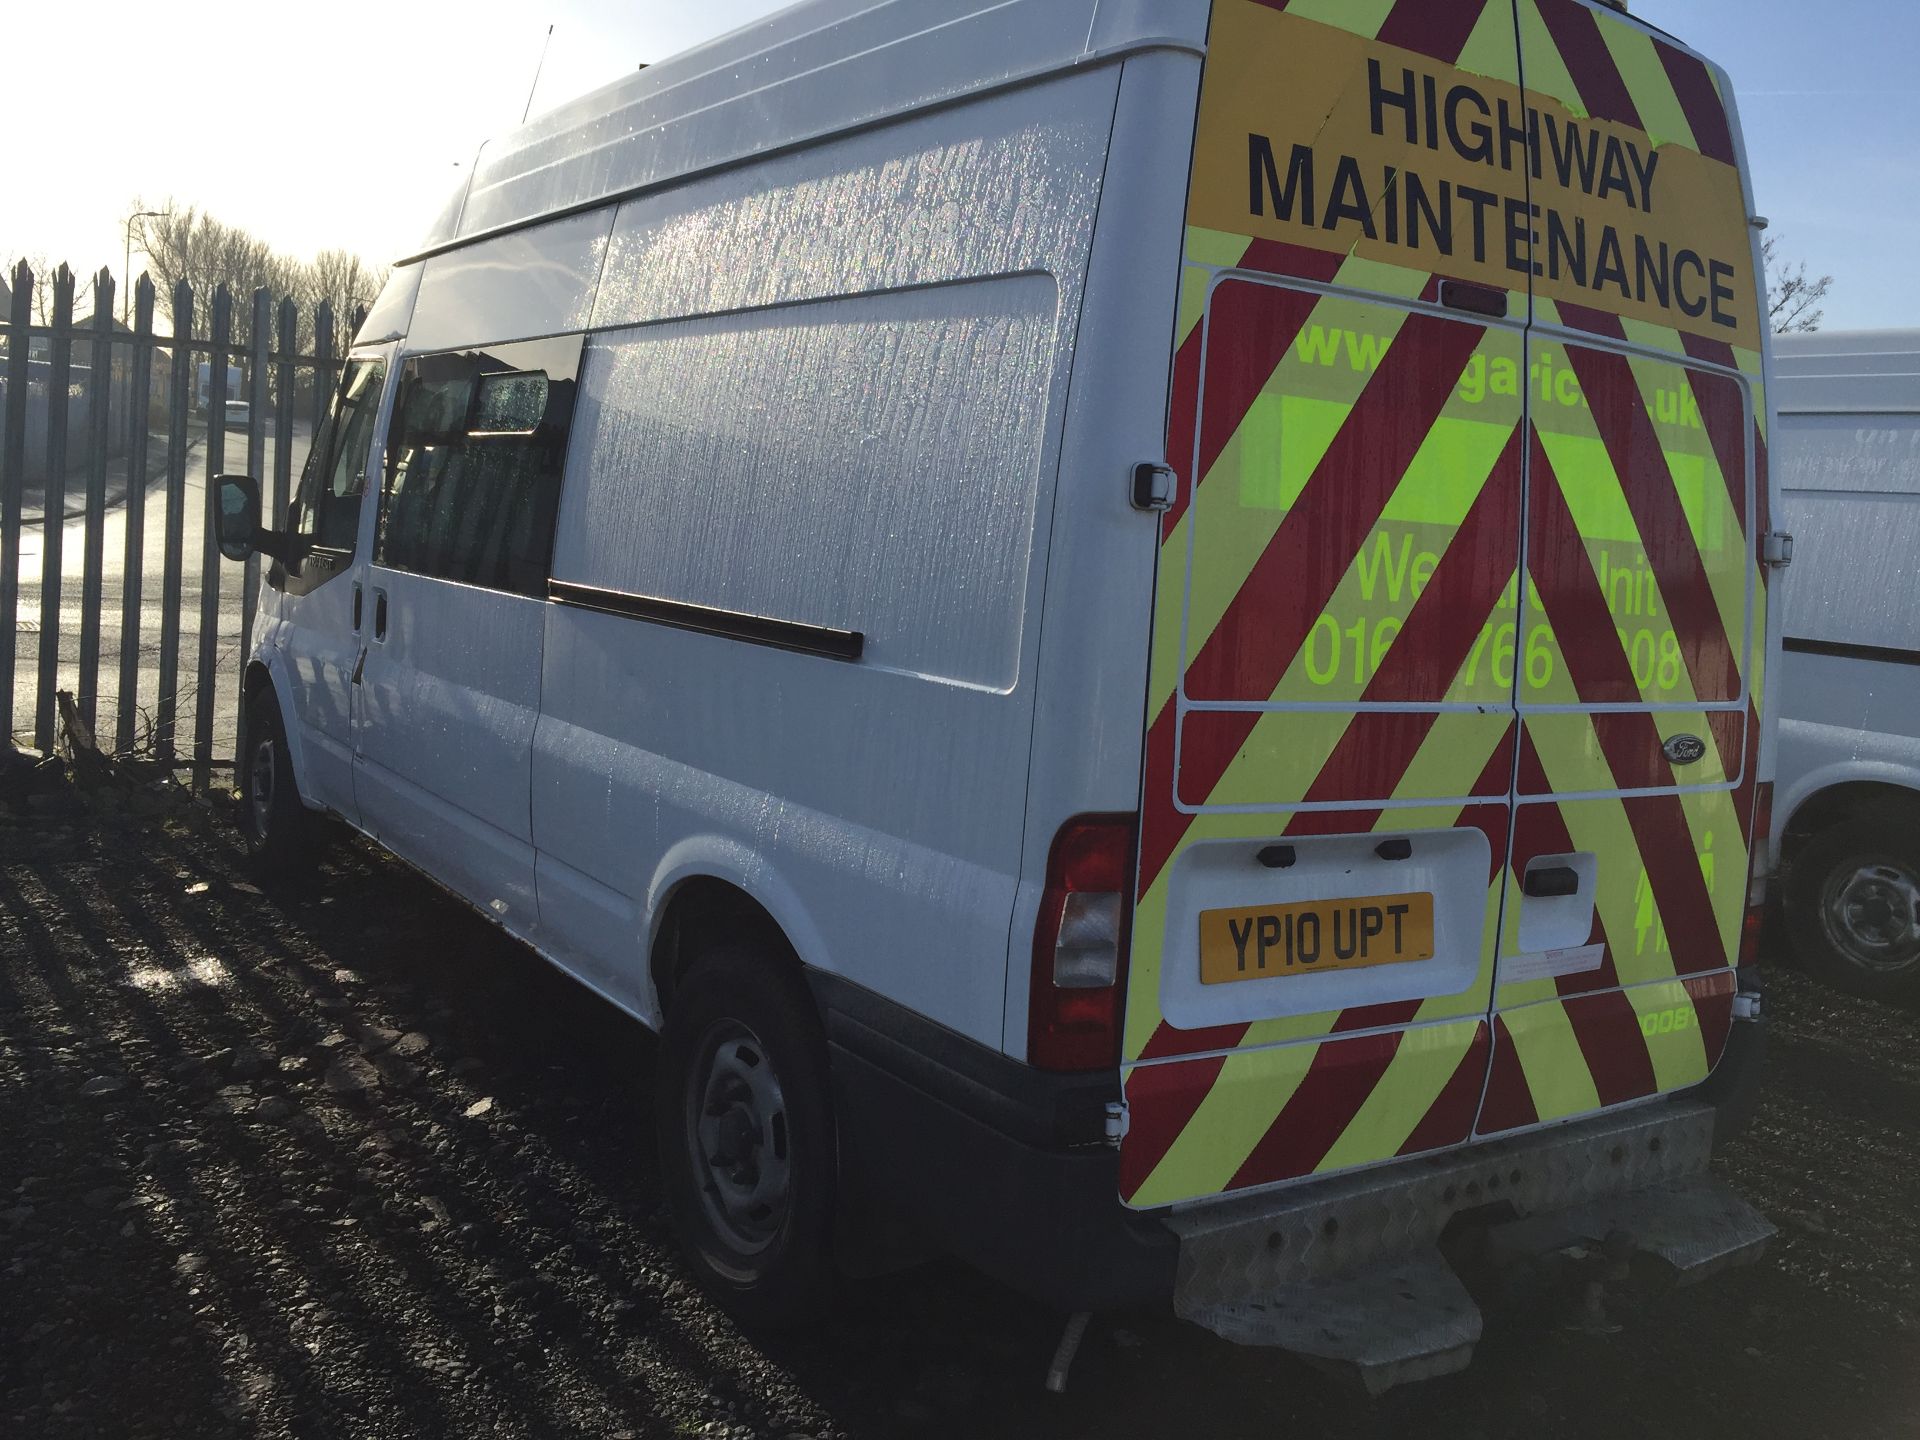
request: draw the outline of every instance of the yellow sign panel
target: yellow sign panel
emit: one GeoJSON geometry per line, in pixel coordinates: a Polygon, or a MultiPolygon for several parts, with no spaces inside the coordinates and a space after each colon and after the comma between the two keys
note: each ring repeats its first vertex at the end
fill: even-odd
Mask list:
{"type": "Polygon", "coordinates": [[[1201,104],[1189,218],[1194,225],[1421,269],[1513,290],[1534,284],[1535,294],[1752,348],[1760,344],[1759,305],[1739,172],[1678,143],[1656,146],[1640,129],[1574,114],[1558,101],[1330,26],[1241,0],[1223,0],[1216,10],[1201,104]]]}
{"type": "Polygon", "coordinates": [[[1208,984],[1351,969],[1428,959],[1434,954],[1433,899],[1426,892],[1201,911],[1200,918],[1201,982],[1208,984]]]}

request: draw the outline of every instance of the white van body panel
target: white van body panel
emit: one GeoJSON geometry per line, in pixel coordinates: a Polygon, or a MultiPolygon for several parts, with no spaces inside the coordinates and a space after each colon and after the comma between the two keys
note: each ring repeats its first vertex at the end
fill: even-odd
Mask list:
{"type": "Polygon", "coordinates": [[[678,180],[940,105],[1157,47],[1203,52],[1212,0],[808,0],[592,92],[483,147],[461,195],[449,205],[426,238],[428,248],[678,180]]]}
{"type": "Polygon", "coordinates": [[[372,344],[401,339],[407,334],[425,267],[416,263],[397,267],[391,271],[385,284],[364,317],[355,337],[357,343],[372,344]]]}
{"type": "Polygon", "coordinates": [[[614,212],[603,209],[565,217],[431,257],[425,263],[404,351],[409,354],[496,343],[587,328],[614,212]]]}
{"type": "MultiPolygon", "coordinates": [[[[799,945],[820,937],[809,963],[867,985],[973,1039],[1001,1045],[1012,904],[1021,873],[1039,614],[1066,385],[1119,75],[1113,66],[1002,94],[635,199],[620,207],[596,303],[554,549],[554,581],[861,633],[866,649],[856,665],[566,606],[550,606],[532,801],[546,943],[648,1013],[647,943],[670,851],[690,836],[730,857],[727,867],[799,945]]],[[[1137,774],[1137,734],[1115,761],[1123,784],[1137,774]]],[[[1125,469],[1110,484],[1124,505],[1125,469]]]]}
{"type": "Polygon", "coordinates": [[[361,828],[406,860],[422,865],[520,935],[532,933],[538,916],[528,800],[530,745],[539,707],[545,601],[372,566],[367,567],[368,606],[385,605],[388,618],[384,639],[369,631],[355,723],[354,786],[361,828]]]}
{"type": "MultiPolygon", "coordinates": [[[[1167,394],[1166,367],[1139,363],[1143,356],[1170,353],[1178,292],[1164,278],[1179,273],[1191,136],[1164,117],[1189,113],[1196,104],[1202,61],[1192,53],[1171,49],[1131,58],[1123,70],[1078,336],[1055,509],[1074,518],[1052,528],[1035,703],[1034,750],[1028,776],[1022,873],[1012,926],[1015,949],[1029,945],[1043,894],[1048,847],[1063,823],[1079,813],[1132,813],[1139,804],[1158,524],[1132,506],[1129,481],[1134,465],[1165,459],[1167,394]]],[[[1029,985],[1007,985],[1002,1045],[1011,1056],[1027,1057],[1029,985]]],[[[1022,977],[1030,961],[1015,955],[1009,973],[1022,977]]]]}
{"type": "MultiPolygon", "coordinates": [[[[304,803],[360,823],[353,773],[354,728],[359,700],[356,682],[362,646],[354,608],[355,592],[363,583],[376,504],[362,503],[353,560],[338,574],[304,594],[275,594],[262,630],[258,654],[277,649],[281,657],[278,669],[271,668],[304,803]]],[[[369,489],[376,487],[383,460],[382,443],[393,397],[393,345],[356,346],[347,356],[348,362],[378,359],[387,366],[387,377],[367,454],[361,458],[369,489]]]]}
{"type": "MultiPolygon", "coordinates": [[[[354,783],[361,827],[400,856],[429,870],[520,936],[536,933],[538,910],[529,800],[531,744],[539,707],[546,600],[365,563],[368,609],[355,729],[354,783]]],[[[586,325],[613,216],[603,211],[572,216],[433,257],[422,264],[406,340],[394,362],[395,377],[410,355],[506,342],[586,325]]],[[[379,505],[370,504],[360,555],[374,556],[379,505]]]]}
{"type": "Polygon", "coordinates": [[[1920,518],[1920,331],[1824,333],[1776,339],[1778,418],[1775,447],[1784,496],[1780,527],[1794,534],[1794,559],[1785,576],[1785,626],[1774,838],[1775,856],[1798,811],[1812,798],[1839,785],[1862,782],[1896,786],[1920,794],[1920,518]]]}

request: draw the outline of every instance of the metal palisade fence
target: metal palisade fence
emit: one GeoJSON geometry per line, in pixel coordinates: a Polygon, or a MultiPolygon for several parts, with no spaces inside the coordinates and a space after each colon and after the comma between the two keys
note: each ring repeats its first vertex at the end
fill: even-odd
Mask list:
{"type": "Polygon", "coordinates": [[[155,333],[156,289],[145,275],[136,284],[128,322],[116,318],[114,277],[104,268],[91,282],[92,315],[75,320],[75,278],[66,266],[40,278],[22,260],[11,273],[0,332],[0,613],[13,621],[0,653],[0,701],[14,745],[50,753],[56,744],[57,692],[68,691],[102,750],[191,766],[199,787],[233,760],[245,657],[250,653],[260,585],[259,562],[222,563],[213,537],[214,476],[233,469],[257,476],[273,517],[283,517],[313,436],[318,432],[339,373],[334,316],[324,300],[304,317],[293,299],[257,289],[240,317],[226,285],[200,297],[182,280],[169,298],[170,334],[155,333]]]}

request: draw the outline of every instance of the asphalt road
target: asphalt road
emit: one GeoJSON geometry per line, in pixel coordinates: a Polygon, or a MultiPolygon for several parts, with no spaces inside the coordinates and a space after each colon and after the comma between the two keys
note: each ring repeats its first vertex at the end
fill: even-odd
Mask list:
{"type": "MultiPolygon", "coordinates": [[[[58,628],[59,687],[95,699],[96,728],[110,749],[117,729],[123,605],[127,567],[128,506],[115,502],[102,517],[101,669],[94,677],[80,674],[86,522],[72,518],[61,529],[61,583],[58,628]]],[[[202,549],[206,462],[204,431],[192,431],[183,493],[179,670],[176,691],[178,752],[190,754],[194,736],[195,677],[199,651],[202,549]]],[[[136,743],[147,734],[159,711],[167,494],[164,478],[150,480],[141,498],[141,523],[136,743]]],[[[17,650],[12,732],[20,745],[33,745],[45,547],[44,527],[35,523],[22,530],[20,602],[15,627],[17,650]]],[[[236,726],[244,573],[239,565],[221,563],[216,650],[218,660],[213,735],[216,755],[230,754],[236,726]]],[[[306,460],[310,428],[300,422],[289,442],[292,473],[297,478],[306,460]]],[[[236,431],[226,436],[224,469],[244,469],[246,438],[236,431]]],[[[275,446],[269,438],[262,467],[263,488],[270,489],[275,446]]],[[[164,458],[165,437],[156,437],[151,455],[164,458]]],[[[109,491],[124,495],[124,477],[116,474],[109,491]]],[[[77,475],[68,481],[70,499],[85,480],[77,475]]]]}
{"type": "Polygon", "coordinates": [[[670,1241],[647,1133],[651,1037],[413,874],[360,845],[340,845],[302,894],[268,895],[249,887],[221,821],[9,819],[0,814],[0,1433],[33,1437],[794,1436],[1417,1437],[1715,1437],[1859,1440],[1920,1434],[1920,1012],[1837,997],[1776,964],[1770,996],[1774,1048],[1760,1117],[1722,1159],[1724,1173],[1783,1227],[1767,1262],[1684,1291],[1623,1296],[1619,1334],[1581,1334],[1538,1305],[1496,1310],[1470,1371],[1368,1403],[1279,1354],[1238,1349],[1160,1314],[1100,1317],[1062,1397],[1040,1384],[1062,1318],[949,1263],[846,1288],[831,1319],[799,1335],[745,1335],[691,1286],[670,1241]]]}

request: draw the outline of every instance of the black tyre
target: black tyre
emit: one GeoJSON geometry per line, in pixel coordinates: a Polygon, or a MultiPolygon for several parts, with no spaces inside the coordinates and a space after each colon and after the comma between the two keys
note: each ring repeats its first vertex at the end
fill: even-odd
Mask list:
{"type": "Polygon", "coordinates": [[[295,874],[311,863],[315,849],[316,823],[300,797],[286,740],[284,724],[271,686],[263,687],[249,702],[245,716],[244,752],[240,762],[240,826],[253,867],[264,878],[279,879],[295,874]]]}
{"type": "Polygon", "coordinates": [[[1809,839],[1792,864],[1787,893],[1787,917],[1796,952],[1814,972],[1839,988],[1864,997],[1884,1000],[1920,996],[1920,826],[1889,816],[1865,816],[1846,821],[1809,839]]]}
{"type": "Polygon", "coordinates": [[[746,944],[727,944],[698,961],[670,1002],[662,1035],[656,1114],[659,1147],[674,1224],[700,1281],[745,1323],[770,1326],[791,1325],[824,1308],[830,1291],[836,1145],[824,1036],[804,983],[778,962],[746,944]]]}

